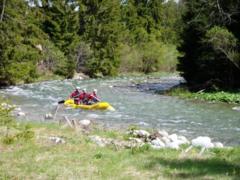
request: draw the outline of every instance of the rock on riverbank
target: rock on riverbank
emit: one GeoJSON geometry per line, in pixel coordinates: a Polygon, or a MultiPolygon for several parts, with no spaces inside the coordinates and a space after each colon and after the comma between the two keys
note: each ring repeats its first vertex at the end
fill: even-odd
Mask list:
{"type": "Polygon", "coordinates": [[[163,130],[159,130],[153,133],[151,133],[145,130],[131,130],[126,133],[130,137],[126,140],[118,140],[110,138],[105,138],[98,136],[91,136],[89,137],[91,141],[102,147],[109,145],[114,145],[120,148],[125,148],[140,147],[144,145],[149,145],[151,148],[156,149],[168,148],[173,149],[177,149],[177,150],[181,148],[181,145],[187,145],[190,147],[194,146],[197,147],[204,148],[204,150],[210,148],[220,148],[224,147],[222,143],[220,142],[212,142],[211,138],[204,136],[200,136],[194,139],[190,140],[189,140],[184,136],[179,135],[175,134],[169,134],[167,131],[163,130]]]}

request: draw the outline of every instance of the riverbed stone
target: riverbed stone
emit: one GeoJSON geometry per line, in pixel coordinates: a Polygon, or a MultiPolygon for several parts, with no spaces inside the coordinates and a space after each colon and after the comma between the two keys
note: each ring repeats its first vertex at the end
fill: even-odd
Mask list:
{"type": "Polygon", "coordinates": [[[82,120],[81,121],[80,119],[79,124],[86,127],[90,125],[91,123],[91,121],[86,119],[82,120]]]}
{"type": "Polygon", "coordinates": [[[164,136],[164,137],[161,138],[162,141],[166,144],[170,143],[171,141],[169,138],[164,136]]]}
{"type": "Polygon", "coordinates": [[[169,135],[167,131],[163,130],[159,130],[157,133],[163,137],[168,137],[168,135],[169,135]]]}
{"type": "Polygon", "coordinates": [[[104,147],[108,144],[109,144],[111,140],[107,140],[106,138],[102,138],[99,136],[89,136],[90,140],[98,145],[98,146],[103,147],[104,147]]]}
{"type": "Polygon", "coordinates": [[[213,143],[214,147],[219,148],[223,148],[224,147],[222,143],[220,142],[215,142],[213,143]]]}
{"type": "Polygon", "coordinates": [[[165,145],[163,141],[162,141],[158,138],[156,139],[155,139],[151,141],[151,145],[160,147],[161,148],[165,147],[165,145]]]}
{"type": "Polygon", "coordinates": [[[19,107],[17,107],[13,110],[16,111],[21,111],[23,110],[19,107]]]}
{"type": "Polygon", "coordinates": [[[23,112],[19,112],[18,111],[17,116],[25,116],[27,115],[23,112]]]}
{"type": "Polygon", "coordinates": [[[196,138],[191,141],[191,143],[193,146],[206,148],[210,148],[214,147],[213,143],[211,142],[211,138],[206,136],[200,136],[196,138]]]}
{"type": "Polygon", "coordinates": [[[172,134],[167,137],[173,142],[179,141],[178,140],[178,136],[176,134],[172,134]]]}
{"type": "Polygon", "coordinates": [[[167,143],[166,146],[167,147],[171,149],[179,149],[179,142],[169,142],[171,143],[167,143]]]}
{"type": "Polygon", "coordinates": [[[231,108],[236,111],[240,111],[240,106],[238,106],[236,107],[231,108]]]}
{"type": "Polygon", "coordinates": [[[134,130],[133,133],[133,135],[141,138],[148,138],[150,135],[150,133],[144,130],[134,130]]]}
{"type": "Polygon", "coordinates": [[[53,136],[54,137],[49,137],[49,138],[53,143],[58,144],[62,144],[66,143],[64,139],[59,137],[53,136]]]}
{"type": "Polygon", "coordinates": [[[139,138],[135,138],[131,137],[128,139],[132,142],[139,143],[143,143],[143,140],[139,138]]]}
{"type": "Polygon", "coordinates": [[[71,79],[81,80],[85,79],[89,79],[89,76],[86,75],[82,73],[76,73],[75,71],[73,78],[71,79]]]}
{"type": "Polygon", "coordinates": [[[47,119],[53,119],[53,115],[50,113],[46,113],[48,114],[45,114],[44,118],[47,119]]]}
{"type": "Polygon", "coordinates": [[[178,140],[182,142],[182,144],[190,144],[189,140],[184,136],[178,136],[178,140]]]}

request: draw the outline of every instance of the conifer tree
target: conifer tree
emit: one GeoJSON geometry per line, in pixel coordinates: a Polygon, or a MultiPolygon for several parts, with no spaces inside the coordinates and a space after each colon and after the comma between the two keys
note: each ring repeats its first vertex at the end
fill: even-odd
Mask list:
{"type": "Polygon", "coordinates": [[[90,44],[91,49],[93,50],[93,54],[94,58],[91,59],[87,64],[89,70],[88,72],[90,76],[114,75],[116,74],[119,63],[116,50],[118,46],[119,40],[121,34],[120,13],[120,1],[116,0],[87,0],[81,2],[82,6],[80,8],[80,34],[86,42],[90,44]]]}
{"type": "Polygon", "coordinates": [[[36,77],[36,62],[39,56],[37,49],[36,49],[30,45],[32,29],[28,26],[27,19],[30,12],[29,11],[27,3],[24,1],[13,0],[9,1],[0,0],[1,7],[0,12],[1,12],[0,31],[0,84],[13,84],[18,81],[29,82],[33,80],[31,79],[36,77]]]}
{"type": "Polygon", "coordinates": [[[45,15],[44,19],[42,23],[42,27],[43,31],[47,33],[49,36],[51,40],[64,54],[68,59],[66,69],[62,71],[58,71],[60,74],[65,75],[70,78],[71,76],[72,78],[75,68],[76,68],[75,51],[76,48],[79,43],[79,36],[77,35],[79,27],[78,13],[75,10],[77,6],[76,2],[75,2],[68,0],[61,0],[57,1],[43,1],[42,4],[42,8],[41,6],[42,11],[45,15]]]}
{"type": "MultiPolygon", "coordinates": [[[[236,13],[239,9],[239,2],[236,0],[231,1],[225,0],[220,1],[212,0],[207,2],[202,0],[201,1],[193,0],[191,1],[186,1],[186,12],[183,18],[185,25],[182,37],[183,43],[180,49],[184,54],[179,63],[178,70],[182,72],[183,77],[187,80],[188,84],[196,89],[213,87],[227,88],[240,87],[239,77],[240,79],[240,72],[236,65],[232,63],[227,54],[217,49],[213,42],[220,42],[224,43],[224,41],[211,41],[212,38],[217,37],[221,34],[226,33],[224,36],[226,44],[217,45],[222,47],[227,46],[233,48],[234,44],[230,45],[229,40],[225,37],[231,37],[231,39],[235,39],[239,35],[235,28],[239,22],[237,22],[236,13]],[[214,28],[216,27],[223,27],[221,28],[214,28]],[[235,33],[236,37],[233,37],[235,33]]],[[[235,40],[231,42],[235,43],[235,40]]],[[[237,54],[239,54],[239,50],[237,54]]]]}

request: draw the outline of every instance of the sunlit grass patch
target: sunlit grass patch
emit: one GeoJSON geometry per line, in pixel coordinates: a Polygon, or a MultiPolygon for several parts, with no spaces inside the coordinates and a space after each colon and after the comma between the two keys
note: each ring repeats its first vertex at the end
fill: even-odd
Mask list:
{"type": "Polygon", "coordinates": [[[201,100],[215,102],[222,102],[234,104],[240,104],[240,92],[227,92],[223,91],[205,92],[191,92],[187,90],[188,89],[181,87],[177,87],[179,88],[175,88],[165,93],[168,95],[178,96],[183,98],[201,100]]]}
{"type": "Polygon", "coordinates": [[[115,149],[110,146],[100,147],[89,140],[88,135],[94,135],[98,135],[102,137],[122,139],[124,133],[111,130],[109,131],[101,128],[90,131],[87,135],[78,131],[68,128],[62,129],[56,124],[46,124],[32,123],[31,125],[35,135],[33,141],[22,141],[7,145],[0,143],[1,156],[0,157],[0,179],[92,179],[182,179],[186,178],[211,179],[232,179],[240,176],[240,158],[240,148],[222,149],[212,149],[207,151],[201,156],[198,155],[199,149],[194,149],[190,152],[186,153],[182,150],[163,149],[155,150],[146,145],[140,147],[125,149],[115,149]],[[65,139],[67,143],[61,144],[54,144],[47,138],[51,136],[59,136],[65,139]]]}

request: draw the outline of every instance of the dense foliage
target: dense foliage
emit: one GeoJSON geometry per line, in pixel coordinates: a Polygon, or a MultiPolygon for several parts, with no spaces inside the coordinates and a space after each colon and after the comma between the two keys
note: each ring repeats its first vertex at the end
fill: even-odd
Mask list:
{"type": "Polygon", "coordinates": [[[239,30],[240,24],[240,2],[237,0],[212,0],[208,1],[200,0],[193,0],[189,1],[185,1],[186,10],[183,16],[184,25],[184,29],[181,37],[183,41],[183,43],[180,49],[184,54],[180,61],[178,68],[193,90],[206,89],[231,88],[235,88],[240,87],[240,45],[239,47],[240,34],[239,30]]]}
{"type": "MultiPolygon", "coordinates": [[[[201,92],[203,91],[195,92],[191,92],[185,87],[177,87],[179,88],[170,89],[172,90],[166,92],[165,91],[166,95],[177,96],[186,99],[200,100],[214,102],[222,102],[232,104],[240,104],[240,93],[236,91],[228,92],[223,91],[211,92],[201,92]]],[[[161,93],[160,91],[159,93],[161,93]]]]}
{"type": "Polygon", "coordinates": [[[56,74],[70,79],[76,72],[83,72],[93,77],[111,76],[116,75],[120,72],[141,72],[148,73],[160,71],[175,71],[178,57],[179,58],[178,69],[193,90],[228,88],[240,88],[240,49],[239,45],[240,33],[239,29],[240,21],[240,2],[236,0],[212,0],[208,1],[202,0],[182,1],[167,0],[76,0],[0,0],[0,85],[5,85],[31,82],[42,77],[56,74]]]}
{"type": "Polygon", "coordinates": [[[120,72],[130,72],[134,71],[147,73],[161,70],[164,71],[174,71],[178,54],[175,46],[180,43],[178,34],[179,34],[181,18],[178,5],[172,0],[167,3],[163,1],[155,0],[148,1],[142,0],[131,0],[127,1],[113,0],[44,0],[0,0],[0,84],[5,85],[31,82],[43,76],[48,76],[52,74],[56,74],[67,78],[71,78],[75,71],[81,71],[93,77],[102,76],[115,75],[120,72]]]}

